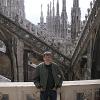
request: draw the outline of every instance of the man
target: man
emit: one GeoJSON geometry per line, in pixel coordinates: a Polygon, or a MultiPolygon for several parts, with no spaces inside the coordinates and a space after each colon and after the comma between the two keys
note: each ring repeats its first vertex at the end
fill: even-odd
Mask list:
{"type": "Polygon", "coordinates": [[[43,57],[44,62],[41,63],[37,66],[36,71],[36,76],[34,80],[34,83],[37,88],[40,89],[40,100],[48,100],[49,97],[49,100],[57,100],[57,88],[60,88],[62,85],[62,76],[61,71],[60,71],[58,66],[57,64],[53,62],[52,57],[53,59],[53,56],[51,52],[47,51],[48,52],[44,52],[43,57]]]}

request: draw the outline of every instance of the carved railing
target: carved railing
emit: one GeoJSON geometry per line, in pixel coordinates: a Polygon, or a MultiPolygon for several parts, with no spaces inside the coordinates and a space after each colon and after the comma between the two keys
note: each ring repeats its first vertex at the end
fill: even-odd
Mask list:
{"type": "MultiPolygon", "coordinates": [[[[32,48],[32,50],[39,52],[41,54],[46,50],[48,49],[49,50],[53,53],[55,62],[60,64],[61,65],[65,66],[63,67],[67,69],[68,69],[70,63],[70,59],[65,56],[60,52],[55,49],[51,46],[47,44],[43,41],[37,37],[33,34],[31,33],[27,30],[21,27],[20,25],[13,21],[1,14],[0,15],[0,27],[4,28],[2,29],[10,30],[8,31],[14,34],[12,35],[15,35],[21,39],[22,39],[24,43],[28,46],[32,48]]],[[[5,34],[6,36],[6,33],[5,34]]]]}
{"type": "Polygon", "coordinates": [[[92,30],[93,32],[95,28],[98,27],[99,23],[100,25],[100,0],[96,0],[94,4],[94,8],[93,6],[91,13],[88,17],[88,19],[84,28],[82,32],[82,36],[81,36],[79,41],[77,45],[74,53],[72,57],[72,58],[71,62],[72,60],[71,65],[73,66],[75,62],[76,64],[76,59],[78,62],[79,56],[80,55],[82,54],[82,50],[83,52],[86,47],[86,45],[87,45],[90,38],[89,38],[92,33],[92,30]]]}
{"type": "Polygon", "coordinates": [[[69,82],[66,81],[64,82],[62,87],[61,90],[61,100],[100,100],[100,80],[82,80],[78,81],[67,81],[69,82]]]}
{"type": "MultiPolygon", "coordinates": [[[[85,80],[81,81],[64,81],[62,86],[61,88],[57,90],[57,100],[100,100],[100,80],[85,80]]],[[[40,100],[39,97],[40,93],[39,95],[40,90],[37,90],[33,83],[34,82],[10,82],[2,83],[1,81],[0,86],[0,100],[40,100]]]]}

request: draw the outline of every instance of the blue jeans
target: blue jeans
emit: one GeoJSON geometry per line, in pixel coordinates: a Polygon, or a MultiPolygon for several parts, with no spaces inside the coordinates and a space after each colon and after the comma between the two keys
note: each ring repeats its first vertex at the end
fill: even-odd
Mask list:
{"type": "Polygon", "coordinates": [[[41,91],[40,94],[40,100],[48,100],[49,97],[49,100],[57,100],[57,92],[54,90],[44,90],[46,91],[41,91]]]}

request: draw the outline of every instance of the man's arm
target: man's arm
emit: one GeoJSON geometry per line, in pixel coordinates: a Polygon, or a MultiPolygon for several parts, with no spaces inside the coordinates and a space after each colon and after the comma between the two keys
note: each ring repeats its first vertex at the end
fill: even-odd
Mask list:
{"type": "Polygon", "coordinates": [[[58,88],[60,88],[62,86],[63,78],[64,80],[63,73],[59,67],[58,65],[57,67],[58,72],[57,70],[58,73],[57,76],[59,79],[59,83],[57,87],[58,88]]]}
{"type": "Polygon", "coordinates": [[[37,66],[35,70],[35,72],[34,83],[37,88],[41,88],[40,81],[40,77],[39,66],[37,66]]]}

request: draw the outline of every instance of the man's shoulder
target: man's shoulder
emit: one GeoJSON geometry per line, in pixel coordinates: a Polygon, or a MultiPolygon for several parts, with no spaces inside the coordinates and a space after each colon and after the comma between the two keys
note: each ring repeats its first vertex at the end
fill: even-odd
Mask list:
{"type": "Polygon", "coordinates": [[[52,62],[52,65],[58,67],[58,65],[54,62],[52,62]]]}
{"type": "Polygon", "coordinates": [[[43,66],[44,62],[42,62],[38,64],[37,67],[39,67],[43,66]]]}
{"type": "Polygon", "coordinates": [[[53,62],[52,64],[54,68],[57,68],[55,69],[60,70],[60,67],[57,63],[53,62]]]}

